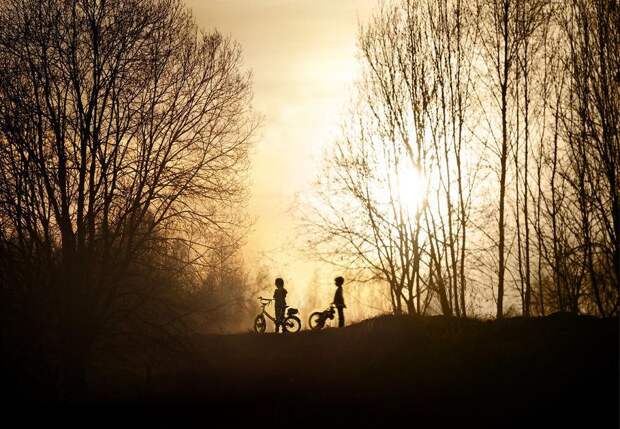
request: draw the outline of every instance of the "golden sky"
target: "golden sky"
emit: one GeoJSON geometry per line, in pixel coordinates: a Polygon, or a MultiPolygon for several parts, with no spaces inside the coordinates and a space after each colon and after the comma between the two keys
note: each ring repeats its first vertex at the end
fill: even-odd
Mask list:
{"type": "MultiPolygon", "coordinates": [[[[254,107],[263,117],[263,122],[252,157],[250,215],[257,219],[243,254],[249,265],[267,264],[273,274],[285,278],[291,299],[302,299],[301,290],[306,288],[315,269],[321,269],[321,283],[331,285],[334,272],[331,267],[322,267],[296,251],[291,244],[297,235],[292,211],[296,196],[309,190],[318,173],[323,150],[337,133],[342,113],[350,100],[358,70],[356,58],[356,42],[358,23],[365,22],[378,0],[186,0],[200,26],[208,30],[214,28],[238,41],[243,49],[245,66],[253,72],[254,107]]],[[[325,297],[326,305],[331,297],[325,297]]]]}

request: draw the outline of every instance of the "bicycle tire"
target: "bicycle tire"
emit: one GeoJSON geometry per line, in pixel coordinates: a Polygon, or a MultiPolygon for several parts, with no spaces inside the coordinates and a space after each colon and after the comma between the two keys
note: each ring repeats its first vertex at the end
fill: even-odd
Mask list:
{"type": "Polygon", "coordinates": [[[294,333],[298,332],[301,328],[301,321],[298,317],[294,316],[288,316],[284,321],[283,326],[283,330],[288,333],[294,333]]]}
{"type": "Polygon", "coordinates": [[[319,330],[323,328],[324,327],[325,321],[322,316],[322,312],[313,312],[310,316],[308,320],[308,324],[311,330],[319,330]]]}
{"type": "Polygon", "coordinates": [[[254,323],[254,331],[257,333],[264,333],[266,329],[266,321],[263,315],[261,314],[256,317],[254,323]]]}

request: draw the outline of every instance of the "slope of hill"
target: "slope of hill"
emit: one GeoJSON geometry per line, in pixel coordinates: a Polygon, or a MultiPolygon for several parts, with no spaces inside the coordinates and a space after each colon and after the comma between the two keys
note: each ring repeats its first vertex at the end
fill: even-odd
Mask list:
{"type": "Polygon", "coordinates": [[[398,420],[415,425],[450,426],[538,427],[544,423],[553,426],[581,423],[589,427],[618,427],[618,386],[619,380],[618,319],[599,319],[557,314],[543,318],[527,319],[515,318],[498,321],[461,320],[442,317],[380,317],[344,328],[285,335],[267,334],[263,335],[247,334],[223,336],[204,336],[193,338],[193,353],[154,373],[146,386],[114,385],[110,378],[106,387],[99,386],[98,398],[106,403],[127,402],[157,407],[160,411],[182,408],[188,412],[223,417],[231,421],[238,419],[264,421],[303,422],[307,420],[344,423],[381,424],[398,420]]]}

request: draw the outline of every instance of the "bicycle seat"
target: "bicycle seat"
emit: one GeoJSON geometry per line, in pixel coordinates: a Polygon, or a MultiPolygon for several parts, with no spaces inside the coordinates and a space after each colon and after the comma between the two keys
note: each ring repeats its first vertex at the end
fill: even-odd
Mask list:
{"type": "Polygon", "coordinates": [[[287,310],[287,315],[291,316],[299,313],[298,309],[296,308],[289,307],[287,310]]]}

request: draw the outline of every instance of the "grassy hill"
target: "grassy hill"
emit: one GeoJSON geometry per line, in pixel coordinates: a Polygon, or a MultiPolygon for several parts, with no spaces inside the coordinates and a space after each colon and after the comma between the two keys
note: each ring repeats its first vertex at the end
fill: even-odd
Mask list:
{"type": "Polygon", "coordinates": [[[618,427],[619,340],[617,319],[600,319],[558,314],[532,319],[514,318],[497,321],[460,320],[442,317],[380,317],[344,328],[285,335],[267,334],[249,334],[196,337],[192,339],[192,352],[154,371],[147,382],[121,385],[106,376],[107,384],[98,384],[97,400],[145,405],[160,410],[183,409],[187,412],[234,420],[299,422],[316,421],[371,424],[385,424],[389,421],[404,421],[409,426],[443,427],[448,426],[538,427],[543,424],[555,427],[580,423],[588,427],[618,427]]]}

